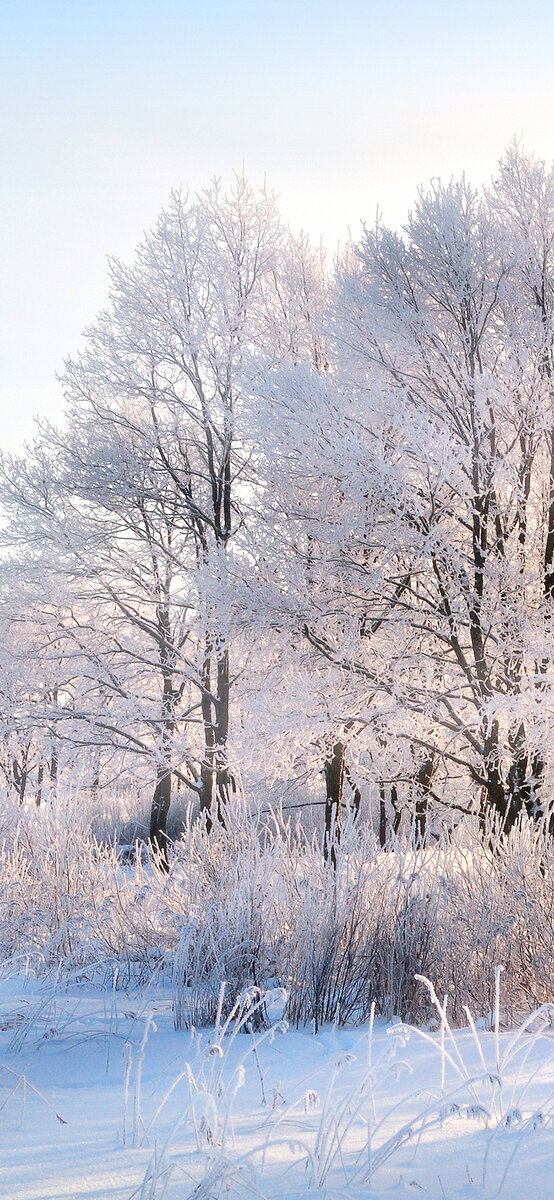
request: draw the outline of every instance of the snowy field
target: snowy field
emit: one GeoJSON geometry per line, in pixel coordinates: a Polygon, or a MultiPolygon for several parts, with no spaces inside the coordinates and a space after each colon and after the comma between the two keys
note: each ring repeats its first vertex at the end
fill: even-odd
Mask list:
{"type": "Polygon", "coordinates": [[[438,1013],[435,1029],[418,1030],[393,1022],[343,1029],[333,1027],[289,1029],[279,1020],[279,995],[274,992],[269,1009],[271,1028],[255,1033],[237,1029],[236,1021],[207,1030],[174,1030],[171,987],[129,993],[62,986],[12,973],[0,986],[0,1195],[15,1200],[108,1200],[258,1197],[304,1200],[309,1197],[427,1197],[436,1200],[502,1196],[505,1200],[550,1200],[554,1192],[554,1036],[548,1007],[514,1032],[494,1029],[494,1015],[454,1034],[438,1013]]]}

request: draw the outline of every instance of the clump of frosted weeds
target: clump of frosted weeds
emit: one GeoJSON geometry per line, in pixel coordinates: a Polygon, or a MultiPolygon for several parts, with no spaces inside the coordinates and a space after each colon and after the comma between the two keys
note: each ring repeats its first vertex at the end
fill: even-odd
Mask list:
{"type": "MultiPolygon", "coordinates": [[[[142,1200],[159,1200],[163,1196],[196,1197],[294,1196],[360,1199],[381,1182],[383,1168],[406,1164],[406,1148],[417,1151],[419,1169],[426,1170],[427,1141],[430,1137],[433,1168],[439,1139],[463,1121],[465,1129],[482,1132],[473,1144],[481,1149],[479,1191],[485,1197],[501,1195],[514,1163],[536,1130],[554,1125],[554,1095],[546,1095],[540,1107],[526,1101],[537,1075],[554,1056],[553,1044],[542,1037],[552,1018],[552,1006],[539,1009],[508,1037],[500,1037],[501,1003],[499,968],[494,979],[493,1032],[481,1033],[468,1012],[469,1034],[455,1033],[448,1019],[446,1000],[440,1001],[430,980],[420,975],[418,982],[436,1013],[439,1028],[435,1035],[405,1024],[392,1025],[376,1051],[372,1020],[351,1051],[339,1052],[316,1089],[305,1080],[294,1097],[243,1113],[243,1126],[248,1122],[248,1136],[234,1132],[233,1103],[253,1059],[250,1045],[240,1055],[232,1054],[236,1035],[249,1022],[240,1008],[222,1022],[222,993],[214,1035],[201,1047],[196,1068],[188,1062],[179,1079],[186,1078],[189,1094],[179,1119],[153,1154],[143,1181],[142,1200]],[[436,1082],[430,1085],[428,1075],[418,1085],[418,1059],[404,1053],[407,1043],[422,1040],[436,1052],[436,1082]],[[189,1126],[194,1146],[172,1146],[178,1127],[189,1126]]],[[[255,1039],[256,1056],[263,1057],[267,1031],[255,1039]]],[[[242,1000],[248,1015],[252,998],[242,1000]]]]}
{"type": "Polygon", "coordinates": [[[171,849],[171,871],[165,875],[145,851],[121,860],[117,846],[98,841],[94,833],[94,812],[76,793],[61,793],[41,806],[0,804],[0,951],[3,961],[25,962],[40,975],[56,970],[62,978],[86,977],[123,987],[149,981],[156,972],[173,973],[176,1025],[181,1028],[214,1024],[221,982],[226,980],[225,1014],[248,988],[285,987],[289,996],[286,1016],[294,1025],[367,1022],[373,1000],[379,1015],[423,1025],[436,1017],[427,992],[415,983],[417,973],[433,978],[438,995],[450,994],[449,1018],[453,1024],[465,1023],[465,1007],[482,1013],[492,1011],[494,963],[505,962],[504,1009],[509,1022],[549,1001],[553,993],[554,933],[553,842],[547,831],[530,822],[517,826],[507,838],[499,838],[493,829],[484,839],[471,820],[429,847],[417,847],[411,838],[393,839],[383,849],[363,824],[346,823],[334,866],[324,858],[321,840],[274,816],[262,820],[242,805],[209,831],[188,812],[180,836],[171,849]]]}
{"type": "Polygon", "coordinates": [[[80,803],[78,794],[61,790],[57,796],[52,796],[38,808],[34,804],[19,806],[5,826],[5,836],[0,846],[0,951],[3,961],[23,961],[40,976],[55,970],[60,981],[89,976],[99,982],[117,977],[120,985],[149,980],[178,942],[180,918],[163,900],[165,879],[138,855],[132,864],[122,865],[117,846],[99,842],[92,831],[93,811],[80,803]]]}
{"type": "Polygon", "coordinates": [[[213,1023],[221,979],[227,979],[229,1003],[243,988],[272,981],[288,988],[288,1017],[294,1024],[360,1023],[368,1019],[373,999],[379,1014],[424,1024],[434,1017],[429,997],[414,979],[421,972],[436,980],[437,993],[452,996],[450,1017],[456,1023],[465,1022],[464,1005],[481,1012],[492,1009],[492,983],[495,961],[506,961],[505,1008],[511,1020],[549,1000],[554,982],[554,890],[551,886],[553,849],[547,832],[529,824],[518,827],[508,838],[483,837],[471,822],[430,847],[416,848],[410,838],[393,840],[382,850],[370,831],[352,825],[346,828],[333,865],[324,859],[320,842],[286,826],[263,827],[251,817],[227,830],[190,830],[187,842],[177,845],[171,879],[172,903],[184,916],[174,973],[177,1023],[184,1026],[213,1023]]]}
{"type": "Polygon", "coordinates": [[[238,997],[224,1019],[225,984],[220,987],[213,1036],[208,1039],[194,1037],[193,1044],[196,1051],[193,1062],[187,1062],[162,1099],[146,1131],[150,1137],[155,1133],[156,1124],[170,1096],[182,1081],[186,1082],[188,1095],[181,1113],[168,1132],[160,1147],[157,1142],[145,1174],[140,1195],[142,1200],[153,1200],[164,1195],[173,1172],[180,1171],[180,1163],[170,1157],[171,1145],[178,1131],[185,1127],[192,1133],[196,1150],[202,1161],[201,1177],[192,1194],[196,1197],[235,1194],[233,1188],[238,1187],[237,1195],[248,1195],[247,1186],[253,1182],[255,1173],[249,1155],[236,1155],[233,1115],[235,1098],[246,1082],[246,1061],[253,1061],[259,1077],[262,1101],[265,1102],[264,1084],[258,1052],[264,1042],[272,1040],[277,1032],[286,1032],[286,1023],[281,1022],[255,1034],[259,1016],[271,995],[256,989],[248,990],[238,997]],[[247,1033],[244,1048],[237,1057],[233,1053],[237,1035],[247,1033]]]}

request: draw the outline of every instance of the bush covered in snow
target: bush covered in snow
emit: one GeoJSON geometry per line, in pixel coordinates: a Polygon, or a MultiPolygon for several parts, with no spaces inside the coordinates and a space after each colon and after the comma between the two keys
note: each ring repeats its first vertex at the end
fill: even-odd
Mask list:
{"type": "Polygon", "coordinates": [[[367,1020],[374,1000],[377,1013],[423,1023],[431,1017],[428,999],[413,977],[422,972],[434,980],[438,995],[451,995],[450,1019],[465,1023],[464,1006],[478,1013],[489,1013],[495,964],[505,964],[503,991],[506,1018],[510,1020],[552,998],[552,963],[554,959],[554,899],[551,882],[554,853],[548,834],[529,822],[491,845],[469,822],[428,848],[415,848],[407,837],[382,850],[367,827],[352,825],[344,831],[335,870],[316,839],[277,819],[263,822],[240,810],[208,833],[202,823],[189,818],[173,848],[171,871],[166,875],[145,852],[122,856],[116,845],[103,842],[94,834],[95,813],[73,794],[37,808],[3,801],[0,810],[0,950],[3,960],[25,958],[34,969],[120,981],[145,981],[158,971],[174,977],[176,1023],[185,1026],[214,1022],[222,980],[229,1006],[246,987],[284,987],[288,994],[287,1016],[295,1023],[351,1023],[367,1020]]]}

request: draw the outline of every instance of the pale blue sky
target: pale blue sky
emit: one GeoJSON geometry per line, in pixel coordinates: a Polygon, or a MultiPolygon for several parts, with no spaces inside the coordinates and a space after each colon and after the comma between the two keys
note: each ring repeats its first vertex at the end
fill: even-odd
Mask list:
{"type": "Polygon", "coordinates": [[[244,163],[253,182],[266,176],[279,194],[285,218],[334,244],[349,226],[357,234],[362,219],[372,220],[378,204],[389,223],[400,225],[420,183],[466,171],[475,182],[488,180],[503,149],[515,134],[545,159],[554,159],[554,6],[546,0],[462,0],[458,3],[344,0],[227,1],[154,0],[0,0],[0,443],[18,446],[32,431],[32,413],[56,415],[62,410],[54,374],[107,296],[106,255],[129,256],[144,230],[152,225],[171,188],[182,183],[198,189],[214,174],[226,176],[244,163]]]}

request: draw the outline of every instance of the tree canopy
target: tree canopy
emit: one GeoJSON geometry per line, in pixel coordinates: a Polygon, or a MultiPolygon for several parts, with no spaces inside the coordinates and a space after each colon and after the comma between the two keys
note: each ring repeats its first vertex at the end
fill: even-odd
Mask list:
{"type": "Polygon", "coordinates": [[[197,800],[208,824],[222,818],[241,786],[269,804],[322,802],[330,853],[346,806],[386,825],[406,810],[426,837],[428,811],[440,821],[471,811],[494,815],[508,830],[523,812],[535,820],[549,813],[554,576],[554,174],[514,144],[506,153],[489,188],[477,193],[465,179],[421,191],[404,229],[396,233],[377,221],[328,268],[322,251],[284,228],[271,193],[252,189],[241,175],[227,191],[216,181],[198,198],[175,194],[129,266],[112,261],[110,304],[86,333],[85,349],[65,366],[67,420],[61,431],[45,425],[23,457],[3,456],[0,466],[3,559],[2,770],[22,801],[30,790],[39,801],[61,770],[84,772],[90,787],[108,786],[116,775],[152,784],[151,840],[165,865],[172,781],[197,800]]]}

